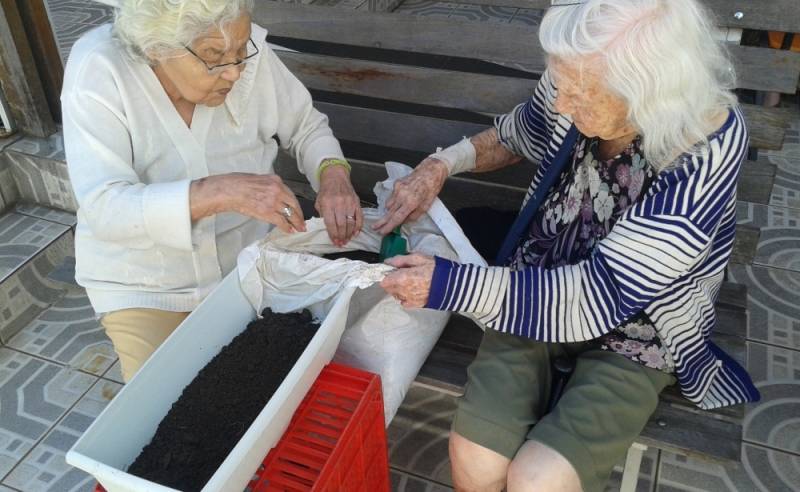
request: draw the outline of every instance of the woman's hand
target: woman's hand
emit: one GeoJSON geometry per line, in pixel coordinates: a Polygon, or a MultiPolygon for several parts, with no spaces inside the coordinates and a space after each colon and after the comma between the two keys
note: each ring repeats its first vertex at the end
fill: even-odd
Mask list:
{"type": "Polygon", "coordinates": [[[386,214],[373,225],[373,229],[384,235],[389,233],[398,226],[409,220],[413,221],[419,219],[430,207],[436,197],[440,192],[448,175],[448,169],[444,162],[433,158],[425,158],[414,170],[411,174],[395,182],[393,193],[386,204],[386,214]]]}
{"type": "Polygon", "coordinates": [[[212,176],[191,182],[190,202],[192,221],[223,212],[236,212],[272,224],[287,233],[306,230],[303,214],[300,206],[294,194],[277,175],[263,175],[240,173],[212,176]]]}
{"type": "Polygon", "coordinates": [[[320,188],[315,205],[316,209],[323,219],[332,243],[337,246],[343,246],[361,231],[363,223],[363,213],[360,205],[360,201],[352,186],[349,175],[349,171],[343,166],[336,165],[325,168],[322,173],[320,188]]]}
{"type": "Polygon", "coordinates": [[[390,258],[385,263],[398,269],[386,275],[381,284],[385,291],[399,300],[404,308],[422,308],[427,304],[436,260],[432,257],[415,253],[410,255],[390,258]]]}

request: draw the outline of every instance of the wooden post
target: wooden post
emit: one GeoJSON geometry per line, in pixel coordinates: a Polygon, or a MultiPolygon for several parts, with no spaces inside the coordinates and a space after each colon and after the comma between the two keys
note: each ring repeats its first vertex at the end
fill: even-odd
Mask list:
{"type": "Polygon", "coordinates": [[[51,113],[57,122],[61,122],[60,95],[63,81],[64,69],[59,50],[53,32],[45,3],[45,0],[16,0],[19,12],[23,22],[31,50],[51,113]]]}
{"type": "MultiPolygon", "coordinates": [[[[13,118],[20,130],[33,136],[46,137],[56,132],[56,126],[29,40],[29,35],[19,9],[17,0],[0,0],[0,63],[0,83],[13,118]]],[[[29,4],[25,10],[32,11],[29,4]]],[[[40,0],[32,2],[42,4],[40,0]]],[[[59,68],[61,64],[60,58],[58,64],[59,68]]],[[[23,0],[19,4],[29,1],[23,0]]]]}

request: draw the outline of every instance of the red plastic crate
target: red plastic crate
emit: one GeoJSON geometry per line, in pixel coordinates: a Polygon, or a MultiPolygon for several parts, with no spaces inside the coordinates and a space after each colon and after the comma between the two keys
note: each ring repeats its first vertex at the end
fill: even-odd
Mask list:
{"type": "MultiPolygon", "coordinates": [[[[388,455],[380,376],[343,365],[332,363],[323,369],[296,411],[288,428],[278,443],[266,457],[247,489],[253,492],[281,491],[294,492],[306,491],[321,492],[386,492],[390,490],[388,455]]],[[[106,492],[98,483],[94,492],[106,492]]]]}
{"type": "Polygon", "coordinates": [[[279,442],[270,452],[248,488],[254,492],[279,491],[350,492],[378,492],[390,490],[387,442],[384,424],[383,401],[379,376],[342,365],[332,363],[324,368],[294,415],[289,427],[279,442]]]}

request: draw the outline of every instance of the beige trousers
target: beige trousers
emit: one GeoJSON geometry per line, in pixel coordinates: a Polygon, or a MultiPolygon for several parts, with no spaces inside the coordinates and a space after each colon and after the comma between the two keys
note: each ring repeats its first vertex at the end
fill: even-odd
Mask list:
{"type": "Polygon", "coordinates": [[[123,379],[127,384],[150,356],[188,315],[188,312],[172,312],[154,309],[140,308],[132,308],[107,313],[102,317],[101,322],[108,336],[112,341],[120,360],[123,379]]]}

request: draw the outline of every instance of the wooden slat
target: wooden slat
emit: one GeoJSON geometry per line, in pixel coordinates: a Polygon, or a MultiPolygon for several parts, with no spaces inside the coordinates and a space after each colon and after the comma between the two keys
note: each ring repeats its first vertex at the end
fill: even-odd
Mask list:
{"type": "MultiPolygon", "coordinates": [[[[798,10],[796,0],[700,0],[715,15],[718,26],[764,30],[770,30],[786,32],[800,32],[800,10],[798,10]]],[[[552,0],[459,0],[459,3],[492,6],[514,7],[541,10],[549,9],[552,0]]]]}
{"type": "Polygon", "coordinates": [[[454,19],[438,19],[399,14],[358,12],[332,8],[298,5],[288,5],[281,2],[257,2],[253,17],[254,21],[268,29],[271,35],[289,38],[395,50],[463,57],[489,61],[505,66],[541,73],[544,69],[544,56],[538,41],[536,30],[525,26],[509,25],[499,29],[497,24],[472,22],[454,19]],[[463,32],[464,36],[458,36],[457,32],[463,32]]]}
{"type": "MultiPolygon", "coordinates": [[[[460,57],[485,61],[538,74],[545,69],[545,55],[539,43],[536,27],[476,22],[456,19],[445,20],[408,15],[357,12],[321,7],[285,4],[281,2],[261,2],[256,7],[253,18],[268,29],[273,36],[322,42],[460,57]]],[[[740,88],[794,93],[800,76],[800,54],[764,48],[745,47],[733,45],[729,49],[737,68],[740,88]]]]}
{"type": "Polygon", "coordinates": [[[733,248],[730,259],[731,263],[746,265],[751,265],[755,257],[758,245],[760,234],[760,228],[749,225],[741,225],[737,225],[733,248]]]}
{"type": "Polygon", "coordinates": [[[800,53],[790,51],[734,45],[728,48],[731,53],[737,75],[737,87],[762,91],[775,91],[790,94],[794,94],[797,90],[798,79],[800,78],[800,53]]]}
{"type": "MultiPolygon", "coordinates": [[[[316,105],[318,109],[329,116],[331,128],[339,139],[414,151],[425,154],[433,152],[438,146],[446,146],[459,140],[464,136],[472,136],[489,126],[395,112],[318,102],[316,105]]],[[[751,133],[751,145],[757,148],[774,148],[777,143],[767,141],[778,137],[782,142],[784,130],[768,129],[763,118],[771,118],[773,113],[767,108],[748,106],[745,111],[751,133]]],[[[534,170],[527,164],[520,165],[484,175],[470,175],[468,179],[478,179],[521,188],[527,188],[534,170]]],[[[763,203],[768,181],[759,177],[761,170],[748,167],[745,180],[762,181],[761,186],[744,191],[746,198],[751,198],[758,203],[763,203]]],[[[408,164],[415,165],[416,161],[408,164]]]]}
{"type": "Polygon", "coordinates": [[[330,118],[330,125],[337,138],[352,141],[429,153],[433,153],[440,146],[446,146],[456,142],[465,136],[472,136],[489,127],[484,125],[402,113],[319,102],[314,105],[330,118]]]}
{"type": "Polygon", "coordinates": [[[742,436],[742,428],[740,423],[733,423],[726,420],[713,418],[703,414],[690,412],[662,401],[648,423],[637,441],[663,450],[698,459],[722,462],[739,462],[742,436]]]}
{"type": "Polygon", "coordinates": [[[768,205],[770,201],[773,186],[777,168],[777,166],[768,162],[762,161],[752,161],[748,160],[743,163],[737,187],[737,199],[758,204],[768,205]]]}
{"type": "Polygon", "coordinates": [[[748,308],[747,297],[747,287],[745,284],[741,284],[730,282],[723,282],[718,297],[718,305],[723,305],[733,309],[744,310],[748,308]]]}
{"type": "Polygon", "coordinates": [[[280,58],[294,74],[310,89],[401,101],[440,107],[455,107],[472,112],[490,115],[502,114],[529,98],[537,84],[537,80],[512,77],[470,73],[327,56],[278,51],[280,58]]]}

